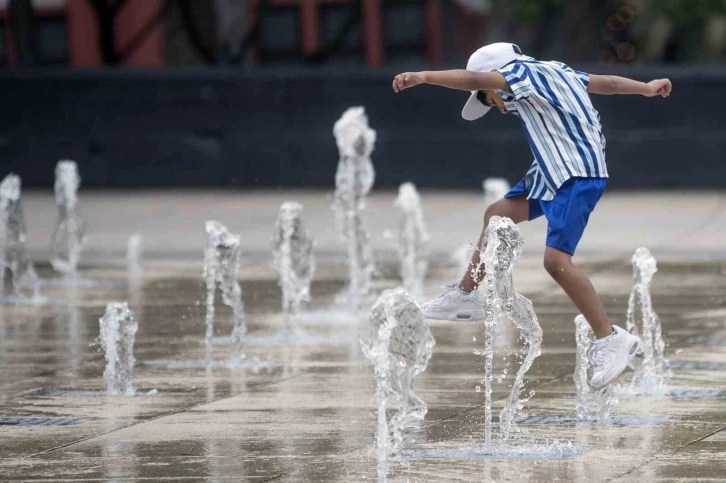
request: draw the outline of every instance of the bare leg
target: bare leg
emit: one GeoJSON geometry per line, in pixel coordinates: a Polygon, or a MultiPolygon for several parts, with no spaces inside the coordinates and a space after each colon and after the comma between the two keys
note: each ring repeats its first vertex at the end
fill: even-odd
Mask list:
{"type": "Polygon", "coordinates": [[[470,292],[476,289],[483,278],[484,272],[482,267],[477,271],[480,260],[480,255],[479,250],[481,247],[486,229],[492,216],[501,216],[510,218],[516,223],[520,223],[528,220],[529,212],[529,201],[524,197],[519,197],[515,198],[504,198],[492,204],[486,209],[484,219],[484,226],[471,259],[471,262],[466,272],[459,283],[459,287],[466,292],[470,292]]]}
{"type": "Polygon", "coordinates": [[[601,302],[589,278],[572,262],[572,258],[569,254],[548,246],[545,251],[544,262],[545,268],[552,277],[562,288],[589,323],[596,337],[601,338],[610,335],[613,331],[601,302]]]}

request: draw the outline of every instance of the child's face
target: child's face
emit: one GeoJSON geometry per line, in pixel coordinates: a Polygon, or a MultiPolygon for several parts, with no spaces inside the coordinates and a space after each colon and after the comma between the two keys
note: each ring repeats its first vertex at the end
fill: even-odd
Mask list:
{"type": "MultiPolygon", "coordinates": [[[[501,113],[506,114],[507,110],[501,97],[492,90],[484,90],[479,92],[482,94],[485,99],[483,102],[488,106],[494,107],[498,108],[501,113]]],[[[482,96],[480,94],[480,101],[482,96]]]]}

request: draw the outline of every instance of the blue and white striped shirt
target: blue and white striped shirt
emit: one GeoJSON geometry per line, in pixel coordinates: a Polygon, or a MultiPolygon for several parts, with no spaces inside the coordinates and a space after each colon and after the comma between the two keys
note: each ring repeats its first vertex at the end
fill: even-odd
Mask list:
{"type": "Polygon", "coordinates": [[[549,61],[539,61],[530,57],[523,57],[498,70],[506,79],[512,91],[497,91],[504,101],[507,111],[520,117],[535,159],[525,178],[526,187],[529,193],[528,198],[544,200],[552,200],[561,185],[571,177],[604,178],[608,176],[605,160],[605,139],[602,133],[599,114],[591,103],[587,89],[590,75],[572,69],[561,62],[549,61]]]}

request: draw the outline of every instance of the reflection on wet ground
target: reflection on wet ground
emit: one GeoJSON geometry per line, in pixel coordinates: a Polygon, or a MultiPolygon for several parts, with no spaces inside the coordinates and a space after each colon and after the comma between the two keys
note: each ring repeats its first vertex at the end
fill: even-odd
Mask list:
{"type": "MultiPolygon", "coordinates": [[[[0,481],[129,481],[149,479],[192,481],[367,481],[377,479],[373,443],[375,420],[372,404],[374,380],[360,350],[358,336],[367,333],[366,314],[348,315],[328,308],[343,285],[334,267],[321,266],[323,281],[312,284],[314,303],[301,321],[309,339],[297,345],[278,336],[283,329],[279,289],[270,273],[241,280],[249,328],[248,353],[270,365],[248,369],[204,368],[204,287],[200,274],[181,267],[129,276],[119,270],[96,268],[84,270],[83,278],[106,282],[95,287],[47,286],[45,295],[55,302],[41,307],[0,305],[0,481]],[[102,396],[104,360],[96,339],[105,305],[110,300],[128,301],[140,321],[136,336],[134,384],[139,394],[133,397],[102,396]]],[[[387,481],[606,481],[719,480],[726,472],[726,346],[718,341],[726,339],[726,263],[715,261],[661,262],[653,283],[653,301],[663,323],[667,355],[673,363],[672,396],[646,399],[620,398],[609,424],[579,424],[574,419],[575,310],[537,263],[524,260],[517,270],[517,284],[533,302],[544,331],[543,352],[528,373],[527,389],[537,393],[525,406],[527,418],[522,425],[537,444],[560,444],[572,450],[553,457],[512,453],[482,458],[478,448],[483,440],[483,394],[474,390],[483,373],[483,359],[472,352],[483,347],[483,324],[430,322],[437,345],[426,372],[417,378],[417,392],[430,407],[423,427],[409,436],[404,461],[394,462],[387,481]]],[[[632,279],[629,260],[625,258],[585,264],[613,319],[623,321],[632,279]]],[[[217,305],[215,360],[223,360],[230,349],[223,341],[233,328],[230,309],[217,305]]],[[[436,265],[425,289],[430,297],[449,279],[451,268],[436,265]]],[[[503,327],[496,340],[498,365],[516,340],[517,332],[503,327]]],[[[515,367],[494,389],[497,415],[515,367]]],[[[376,290],[396,286],[396,280],[385,278],[376,282],[376,290]]]]}

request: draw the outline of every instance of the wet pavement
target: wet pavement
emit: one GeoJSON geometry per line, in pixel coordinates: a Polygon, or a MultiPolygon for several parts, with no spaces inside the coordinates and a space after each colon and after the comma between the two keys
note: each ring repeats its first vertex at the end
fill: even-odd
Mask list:
{"type": "MultiPolygon", "coordinates": [[[[173,219],[164,235],[141,229],[151,247],[145,272],[129,275],[119,266],[125,240],[135,227],[121,230],[99,220],[103,203],[87,204],[91,240],[95,220],[101,242],[91,242],[92,262],[83,267],[83,279],[99,282],[94,286],[45,288],[52,303],[41,307],[0,305],[0,481],[291,481],[377,481],[373,374],[362,355],[358,337],[368,338],[365,315],[351,315],[329,308],[342,285],[345,268],[333,242],[323,240],[322,256],[303,326],[312,339],[304,344],[275,344],[275,336],[281,332],[280,293],[264,252],[276,212],[251,215],[248,251],[240,272],[249,327],[248,354],[271,364],[257,369],[204,368],[204,289],[201,273],[203,225],[188,221],[200,232],[198,260],[193,259],[193,242],[182,235],[193,228],[173,219]],[[127,301],[140,319],[135,348],[136,365],[133,380],[139,396],[103,396],[104,359],[96,340],[104,307],[109,300],[127,301]],[[177,244],[172,235],[176,223],[181,234],[177,244]]],[[[626,224],[607,223],[625,201],[613,196],[590,234],[582,260],[614,321],[624,322],[632,273],[629,257],[642,240],[654,239],[650,246],[659,263],[652,289],[654,307],[662,320],[667,356],[675,366],[669,397],[620,399],[608,424],[575,423],[574,346],[574,308],[542,268],[537,228],[525,227],[526,255],[517,266],[514,285],[532,300],[544,333],[543,351],[528,374],[526,390],[536,394],[524,407],[529,418],[519,426],[529,432],[521,447],[566,445],[573,450],[559,458],[551,454],[490,457],[476,452],[483,439],[483,393],[474,390],[483,376],[483,359],[473,353],[483,348],[483,323],[429,322],[437,344],[427,370],[416,381],[416,392],[430,407],[423,427],[409,434],[403,460],[393,462],[386,481],[723,481],[726,471],[726,259],[717,236],[724,231],[720,196],[692,201],[693,211],[672,209],[671,216],[690,223],[679,232],[670,224],[659,231],[646,231],[662,214],[655,199],[650,207],[627,215],[626,224]]],[[[425,290],[430,297],[457,272],[443,247],[457,248],[463,240],[447,230],[440,199],[430,207],[436,252],[425,290]]],[[[517,346],[517,332],[504,327],[496,340],[498,375],[509,347],[517,346]]],[[[398,284],[390,257],[382,256],[376,292],[398,284]]],[[[232,328],[231,309],[217,305],[216,336],[228,336],[232,328]]],[[[330,214],[321,201],[308,211],[313,231],[330,214]]],[[[494,385],[495,415],[502,404],[515,364],[502,383],[494,385]]],[[[28,219],[50,218],[37,199],[25,205],[28,219]]],[[[230,348],[220,342],[214,347],[214,359],[223,362],[230,348]]],[[[54,277],[48,266],[40,266],[41,277],[54,277]]],[[[143,203],[137,199],[129,203],[131,213],[143,203]]],[[[385,207],[388,199],[374,199],[372,205],[385,207]]],[[[35,255],[42,256],[42,243],[34,242],[35,255]]],[[[632,373],[627,371],[620,381],[628,382],[632,373]]],[[[390,243],[380,236],[379,247],[390,243]]]]}

